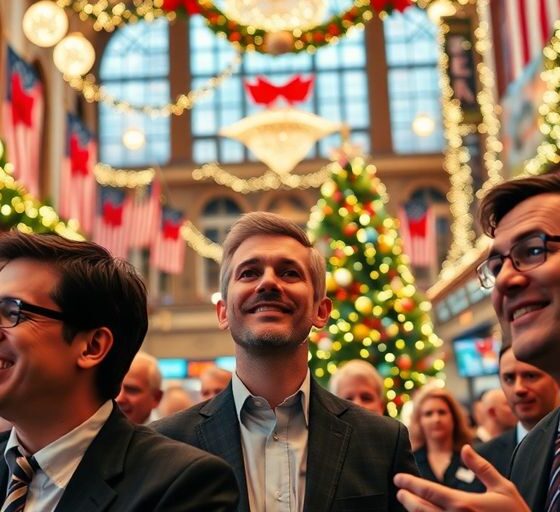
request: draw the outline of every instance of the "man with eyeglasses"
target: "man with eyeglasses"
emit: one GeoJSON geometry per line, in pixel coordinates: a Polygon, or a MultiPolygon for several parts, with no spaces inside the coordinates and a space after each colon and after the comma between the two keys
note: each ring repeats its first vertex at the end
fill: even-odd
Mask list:
{"type": "Polygon", "coordinates": [[[193,447],[167,439],[147,428],[132,424],[121,412],[115,402],[122,380],[147,331],[146,289],[132,265],[114,258],[103,248],[90,242],[74,242],[55,235],[29,235],[15,232],[0,234],[0,415],[13,423],[13,429],[0,435],[0,511],[5,512],[65,512],[228,511],[236,509],[237,493],[234,473],[223,461],[193,447]]]}
{"type": "MultiPolygon", "coordinates": [[[[482,287],[492,289],[492,302],[503,331],[511,341],[514,354],[518,360],[533,365],[550,374],[560,383],[560,174],[555,173],[501,183],[487,194],[481,204],[480,217],[484,232],[494,239],[489,256],[477,269],[482,287]]],[[[462,457],[465,463],[487,487],[487,493],[477,495],[458,492],[411,476],[402,474],[395,477],[395,483],[401,488],[397,498],[411,511],[459,510],[508,512],[527,511],[560,511],[560,438],[559,431],[560,409],[556,409],[542,420],[522,441],[513,456],[509,480],[501,476],[498,471],[469,447],[463,447],[462,457]]]]}

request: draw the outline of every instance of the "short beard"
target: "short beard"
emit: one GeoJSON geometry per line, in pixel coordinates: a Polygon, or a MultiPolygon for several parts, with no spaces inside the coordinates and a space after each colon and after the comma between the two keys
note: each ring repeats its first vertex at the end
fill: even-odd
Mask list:
{"type": "Polygon", "coordinates": [[[234,342],[245,349],[249,352],[258,355],[277,354],[280,352],[293,352],[298,349],[301,345],[307,343],[307,336],[302,340],[294,341],[291,333],[278,334],[276,333],[266,333],[260,336],[256,336],[252,331],[247,330],[240,333],[240,335],[234,337],[234,342]]]}

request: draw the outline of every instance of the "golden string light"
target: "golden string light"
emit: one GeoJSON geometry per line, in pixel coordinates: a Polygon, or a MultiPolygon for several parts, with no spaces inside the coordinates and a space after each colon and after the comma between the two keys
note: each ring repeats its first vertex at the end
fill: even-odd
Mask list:
{"type": "Polygon", "coordinates": [[[221,246],[206,237],[189,221],[185,221],[181,228],[181,235],[188,245],[200,255],[204,257],[212,259],[217,262],[221,261],[223,251],[221,246]]]}
{"type": "Polygon", "coordinates": [[[539,108],[539,113],[541,117],[539,129],[545,138],[537,147],[536,155],[525,163],[523,175],[532,175],[545,173],[553,165],[560,163],[560,20],[554,24],[554,34],[550,42],[543,50],[545,70],[540,74],[546,85],[546,91],[543,97],[543,102],[539,108]]]}
{"type": "Polygon", "coordinates": [[[480,198],[491,188],[503,181],[503,163],[500,157],[503,147],[499,138],[501,126],[496,106],[497,100],[494,93],[495,89],[495,75],[488,64],[491,57],[492,48],[490,36],[489,21],[487,16],[489,0],[479,0],[476,4],[479,23],[474,33],[476,39],[475,50],[481,55],[481,61],[477,67],[479,81],[481,85],[481,90],[477,97],[482,116],[482,121],[478,128],[480,134],[486,135],[485,148],[483,160],[487,173],[487,179],[476,195],[480,198]]]}
{"type": "Polygon", "coordinates": [[[236,192],[247,194],[253,192],[268,190],[274,190],[284,188],[290,189],[299,188],[318,188],[327,180],[333,170],[339,166],[336,162],[331,162],[324,166],[318,171],[303,175],[292,174],[280,175],[269,170],[261,176],[246,179],[240,178],[230,173],[222,168],[216,163],[210,163],[194,170],[192,175],[195,180],[199,181],[209,179],[213,179],[216,183],[230,188],[236,192]]]}
{"type": "Polygon", "coordinates": [[[113,3],[106,0],[91,1],[89,0],[56,0],[57,5],[64,8],[71,8],[76,12],[82,21],[93,19],[93,30],[111,32],[123,25],[129,23],[135,23],[141,20],[152,21],[158,18],[165,17],[170,21],[176,20],[176,12],[167,12],[161,9],[162,4],[162,0],[134,0],[131,2],[123,2],[113,3]]]}
{"type": "Polygon", "coordinates": [[[138,170],[116,169],[105,163],[97,163],[94,168],[94,173],[97,183],[103,186],[108,186],[122,188],[134,188],[147,186],[153,181],[156,172],[154,168],[150,168],[138,170]]]}
{"type": "Polygon", "coordinates": [[[109,93],[105,87],[97,83],[95,78],[91,73],[85,77],[62,75],[72,88],[81,93],[87,102],[101,102],[124,113],[137,112],[141,112],[152,117],[167,117],[171,115],[181,116],[185,110],[192,109],[195,104],[208,95],[221,85],[224,81],[231,77],[241,62],[241,55],[236,53],[231,63],[218,75],[211,78],[199,88],[178,96],[176,100],[165,105],[158,106],[140,105],[134,104],[118,98],[109,93]]]}

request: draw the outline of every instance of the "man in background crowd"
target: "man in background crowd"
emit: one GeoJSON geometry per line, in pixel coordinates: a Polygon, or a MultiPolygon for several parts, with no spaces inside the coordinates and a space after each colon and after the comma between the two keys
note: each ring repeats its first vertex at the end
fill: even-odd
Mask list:
{"type": "Polygon", "coordinates": [[[312,327],[322,328],[327,324],[332,304],[326,296],[325,261],[298,225],[272,213],[256,212],[245,215],[234,224],[225,241],[220,276],[222,298],[217,305],[219,327],[229,330],[235,344],[236,371],[229,386],[214,398],[154,424],[157,430],[173,438],[193,444],[222,457],[233,465],[241,491],[239,511],[264,511],[325,512],[339,510],[399,511],[403,509],[396,499],[396,490],[392,483],[392,475],[399,471],[416,473],[406,428],[395,420],[375,414],[331,394],[312,379],[308,366],[308,335],[312,327]]]}
{"type": "Polygon", "coordinates": [[[123,381],[120,392],[116,399],[116,401],[123,413],[134,423],[142,425],[146,425],[158,419],[156,410],[159,404],[163,394],[162,389],[162,377],[156,358],[144,352],[139,352],[135,357],[123,381]]]}
{"type": "Polygon", "coordinates": [[[484,442],[489,441],[501,435],[516,425],[517,421],[505,394],[502,389],[490,389],[483,393],[480,402],[479,427],[476,432],[477,438],[484,442]]]}
{"type": "Polygon", "coordinates": [[[499,366],[500,382],[508,402],[514,414],[518,420],[516,427],[509,430],[492,440],[476,447],[478,452],[505,476],[509,476],[510,461],[515,448],[528,432],[534,428],[538,422],[558,406],[558,386],[552,377],[536,367],[520,361],[516,359],[510,345],[500,351],[499,366]]]}
{"type": "Polygon", "coordinates": [[[200,511],[229,511],[234,509],[238,495],[233,472],[223,461],[193,447],[171,441],[147,428],[135,425],[124,416],[113,400],[119,392],[122,381],[144,338],[148,324],[145,286],[134,268],[125,261],[114,258],[102,247],[90,242],[74,242],[55,235],[30,235],[12,232],[0,234],[0,415],[14,424],[13,430],[0,434],[0,497],[2,511],[74,512],[79,511],[129,512],[200,511]]]}
{"type": "Polygon", "coordinates": [[[382,415],[384,411],[384,390],[383,380],[375,368],[368,362],[361,360],[351,360],[340,366],[330,380],[329,385],[329,391],[339,397],[351,401],[357,405],[378,414],[382,415]]]}
{"type": "Polygon", "coordinates": [[[193,402],[188,392],[179,384],[175,384],[167,387],[165,390],[158,409],[160,417],[164,417],[169,416],[177,412],[187,409],[193,405],[193,402]]]}
{"type": "Polygon", "coordinates": [[[207,400],[214,397],[229,385],[233,374],[227,370],[213,366],[211,366],[203,371],[200,376],[201,389],[200,392],[202,400],[207,400]]]}

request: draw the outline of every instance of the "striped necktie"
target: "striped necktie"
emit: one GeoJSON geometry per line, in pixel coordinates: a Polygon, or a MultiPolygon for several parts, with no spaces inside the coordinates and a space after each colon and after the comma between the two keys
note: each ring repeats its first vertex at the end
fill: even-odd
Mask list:
{"type": "Polygon", "coordinates": [[[6,461],[11,474],[11,479],[8,486],[7,495],[0,512],[20,512],[24,510],[29,485],[35,472],[39,467],[34,457],[26,457],[21,455],[17,447],[12,447],[6,454],[6,461]]]}
{"type": "Polygon", "coordinates": [[[560,511],[560,430],[556,438],[554,448],[554,455],[551,469],[549,486],[547,495],[546,510],[548,512],[556,512],[560,511]]]}

